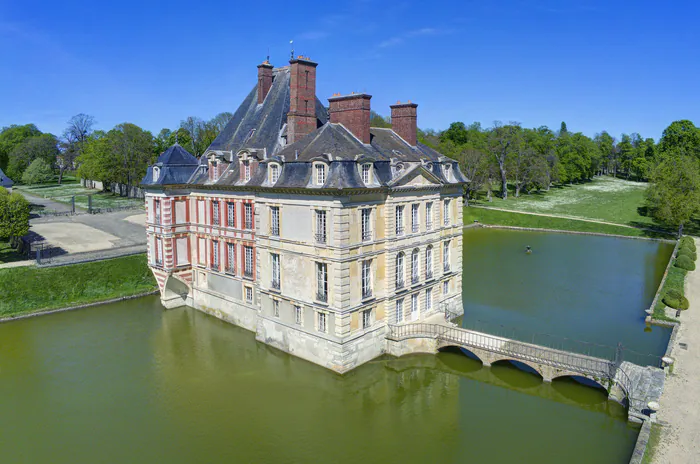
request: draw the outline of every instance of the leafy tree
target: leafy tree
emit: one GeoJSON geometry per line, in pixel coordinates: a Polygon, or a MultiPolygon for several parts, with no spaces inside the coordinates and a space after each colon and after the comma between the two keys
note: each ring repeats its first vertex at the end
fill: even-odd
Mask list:
{"type": "Polygon", "coordinates": [[[604,169],[603,168],[604,173],[608,174],[612,172],[614,177],[616,175],[617,167],[617,158],[616,141],[610,134],[604,131],[598,134],[597,134],[594,140],[597,145],[601,159],[605,161],[603,165],[604,169]]]}
{"type": "MultiPolygon", "coordinates": [[[[41,135],[42,132],[33,124],[28,124],[26,125],[12,125],[8,127],[4,127],[0,132],[0,167],[4,172],[8,167],[9,155],[15,147],[27,139],[34,136],[41,135]]],[[[18,178],[14,180],[20,180],[18,178]]]]}
{"type": "Polygon", "coordinates": [[[392,128],[392,125],[389,119],[384,117],[372,110],[370,112],[370,127],[388,128],[392,128]]]}
{"type": "Polygon", "coordinates": [[[22,182],[26,184],[39,184],[53,181],[54,175],[52,166],[43,158],[36,158],[24,172],[22,178],[22,182]]]}
{"type": "Polygon", "coordinates": [[[56,158],[59,153],[58,146],[58,141],[55,136],[47,133],[27,138],[17,145],[14,148],[10,153],[7,173],[9,177],[20,181],[25,171],[34,160],[39,159],[43,159],[51,168],[56,162],[56,158]]]}
{"type": "Polygon", "coordinates": [[[659,143],[659,147],[662,153],[674,153],[689,156],[700,157],[700,130],[690,120],[680,120],[672,123],[665,129],[659,143]]]}
{"type": "Polygon", "coordinates": [[[696,158],[681,154],[668,154],[657,167],[652,176],[652,184],[647,191],[647,198],[652,216],[662,223],[677,229],[679,239],[682,235],[684,226],[698,210],[700,203],[700,167],[696,158]]]}
{"type": "Polygon", "coordinates": [[[563,120],[560,125],[559,136],[560,137],[564,137],[568,135],[568,129],[566,124],[563,120]]]}
{"type": "Polygon", "coordinates": [[[469,135],[466,127],[463,122],[454,122],[450,124],[448,129],[444,131],[441,135],[441,139],[448,140],[452,142],[456,145],[461,145],[466,144],[469,140],[469,135]]]}
{"type": "Polygon", "coordinates": [[[9,240],[12,246],[16,247],[20,238],[29,232],[30,203],[21,195],[17,191],[11,194],[5,189],[0,186],[0,239],[9,240]]]}
{"type": "Polygon", "coordinates": [[[102,182],[105,188],[112,182],[116,182],[118,178],[119,161],[114,155],[107,134],[103,131],[95,131],[82,148],[82,154],[78,157],[76,161],[78,165],[78,174],[81,178],[94,180],[102,182]]]}
{"type": "Polygon", "coordinates": [[[131,123],[121,123],[106,134],[106,141],[112,156],[118,161],[113,164],[109,160],[105,164],[114,170],[111,177],[117,182],[123,183],[130,187],[137,184],[145,174],[147,167],[155,161],[153,137],[151,133],[131,123]]]}
{"type": "Polygon", "coordinates": [[[502,125],[500,122],[496,121],[489,134],[488,143],[489,151],[498,167],[501,183],[501,195],[503,199],[507,199],[508,192],[507,189],[508,182],[507,171],[507,162],[510,157],[520,149],[522,131],[518,122],[512,122],[507,125],[502,125]]]}
{"type": "Polygon", "coordinates": [[[213,126],[214,130],[216,131],[217,135],[223,130],[228,123],[233,117],[233,114],[229,112],[223,112],[216,115],[210,122],[213,126]]]}
{"type": "Polygon", "coordinates": [[[65,171],[73,168],[75,164],[75,160],[82,154],[86,143],[93,132],[93,127],[95,123],[95,117],[81,113],[72,117],[68,122],[63,134],[63,140],[61,156],[58,164],[59,168],[59,176],[58,183],[61,184],[63,177],[65,171]]]}

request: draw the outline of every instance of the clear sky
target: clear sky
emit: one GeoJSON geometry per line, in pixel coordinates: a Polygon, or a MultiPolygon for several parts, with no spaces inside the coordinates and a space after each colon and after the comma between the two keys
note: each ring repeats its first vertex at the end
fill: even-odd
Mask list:
{"type": "Polygon", "coordinates": [[[296,52],[318,61],[317,94],[323,102],[334,93],[365,92],[372,94],[372,108],[381,114],[389,114],[388,106],[398,100],[419,102],[419,127],[445,129],[452,121],[479,122],[488,127],[494,120],[519,121],[526,127],[546,125],[556,129],[563,119],[571,130],[591,135],[606,129],[613,135],[638,131],[643,137],[657,137],[672,120],[690,119],[700,126],[700,1],[539,0],[368,1],[183,1],[157,2],[126,0],[111,2],[0,0],[0,125],[35,123],[41,130],[60,134],[68,118],[79,112],[95,115],[99,128],[108,129],[121,122],[132,122],[156,134],[163,127],[175,128],[188,115],[210,118],[221,111],[234,111],[256,82],[256,67],[269,52],[274,66],[288,64],[291,38],[296,52]]]}

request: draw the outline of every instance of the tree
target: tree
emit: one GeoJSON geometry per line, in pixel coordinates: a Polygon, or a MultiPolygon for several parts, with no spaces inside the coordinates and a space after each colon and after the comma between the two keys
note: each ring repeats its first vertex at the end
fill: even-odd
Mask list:
{"type": "Polygon", "coordinates": [[[370,127],[388,128],[392,128],[392,125],[389,119],[384,117],[372,110],[370,112],[370,127]]]}
{"type": "Polygon", "coordinates": [[[489,177],[489,158],[488,153],[466,146],[453,157],[458,161],[461,171],[467,179],[467,183],[465,186],[465,206],[469,206],[469,200],[476,192],[480,190],[489,177]]]}
{"type": "Polygon", "coordinates": [[[106,134],[106,142],[112,157],[116,159],[116,163],[107,160],[106,165],[115,170],[110,177],[114,180],[130,187],[137,184],[145,174],[147,167],[155,161],[153,137],[151,133],[131,123],[123,123],[118,125],[106,134]]]}
{"type": "Polygon", "coordinates": [[[690,120],[680,120],[672,123],[664,130],[659,143],[659,148],[662,153],[674,153],[682,155],[700,157],[700,130],[690,120]]]}
{"type": "Polygon", "coordinates": [[[51,134],[43,134],[35,136],[29,137],[16,146],[10,153],[7,173],[9,177],[20,181],[25,171],[35,159],[43,159],[51,168],[56,162],[56,158],[59,153],[58,146],[58,140],[51,134]]]}
{"type": "Polygon", "coordinates": [[[38,184],[50,182],[53,180],[54,174],[52,166],[44,159],[40,158],[36,158],[24,172],[22,176],[22,182],[26,184],[38,184]]]}
{"type": "Polygon", "coordinates": [[[517,151],[521,142],[521,129],[519,123],[513,122],[507,125],[503,125],[497,120],[489,134],[488,144],[490,153],[492,154],[494,160],[498,166],[501,180],[502,198],[507,200],[507,161],[511,154],[517,151]]]}
{"type": "Polygon", "coordinates": [[[566,124],[563,120],[560,125],[559,136],[560,137],[564,137],[568,135],[568,129],[566,124]]]}
{"type": "Polygon", "coordinates": [[[67,122],[67,126],[63,134],[63,141],[60,159],[58,164],[59,168],[59,176],[58,183],[61,184],[63,177],[65,171],[74,167],[75,161],[82,153],[85,145],[92,133],[95,120],[93,116],[81,113],[74,116],[67,122]]]}
{"type": "Polygon", "coordinates": [[[223,130],[228,123],[233,117],[233,114],[229,112],[223,112],[218,114],[210,121],[216,131],[217,135],[223,130]]]}
{"type": "Polygon", "coordinates": [[[669,153],[657,167],[652,176],[652,184],[647,191],[647,199],[652,216],[660,222],[677,229],[679,239],[682,235],[684,226],[699,209],[700,201],[700,166],[696,158],[678,153],[669,153]]]}
{"type": "Polygon", "coordinates": [[[27,234],[29,229],[30,204],[22,195],[17,192],[11,194],[5,189],[0,186],[0,239],[9,240],[12,246],[16,247],[19,238],[27,234]]]}
{"type": "MultiPolygon", "coordinates": [[[[22,126],[16,125],[12,125],[8,127],[4,127],[0,132],[0,169],[4,171],[8,168],[9,156],[11,152],[14,148],[25,140],[34,136],[41,135],[41,131],[33,124],[28,124],[22,126]]],[[[20,180],[18,178],[14,180],[20,180]]]]}

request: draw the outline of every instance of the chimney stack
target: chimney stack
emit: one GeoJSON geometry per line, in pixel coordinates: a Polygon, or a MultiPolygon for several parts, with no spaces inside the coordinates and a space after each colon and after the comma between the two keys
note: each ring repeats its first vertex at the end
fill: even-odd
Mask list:
{"type": "Polygon", "coordinates": [[[258,104],[262,104],[270,90],[273,80],[273,75],[272,71],[273,67],[269,62],[269,56],[263,63],[257,66],[258,70],[258,85],[257,90],[258,100],[258,104]]]}
{"type": "Polygon", "coordinates": [[[342,96],[338,94],[328,99],[329,103],[330,123],[341,123],[351,132],[364,144],[370,143],[370,104],[371,94],[354,94],[342,96]]]}
{"type": "Polygon", "coordinates": [[[290,60],[291,69],[290,84],[290,107],[287,118],[287,140],[288,144],[294,143],[313,131],[317,128],[315,109],[316,95],[315,96],[316,84],[316,71],[317,63],[311,61],[308,57],[298,56],[297,58],[290,60]]]}
{"type": "Polygon", "coordinates": [[[417,104],[413,103],[409,102],[403,104],[399,102],[396,104],[390,106],[391,110],[391,119],[393,131],[404,139],[410,146],[416,146],[417,142],[417,104]]]}

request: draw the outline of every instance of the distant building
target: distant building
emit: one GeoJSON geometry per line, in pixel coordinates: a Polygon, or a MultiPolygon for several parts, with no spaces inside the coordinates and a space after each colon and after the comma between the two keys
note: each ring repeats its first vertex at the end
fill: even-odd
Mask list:
{"type": "Polygon", "coordinates": [[[317,63],[300,56],[284,67],[275,68],[266,61],[258,66],[258,81],[231,120],[199,160],[178,145],[169,148],[148,171],[141,185],[146,191],[148,258],[161,290],[161,299],[166,308],[186,304],[253,331],[258,340],[341,373],[383,354],[387,324],[399,324],[422,319],[447,309],[461,314],[462,244],[462,195],[465,179],[456,162],[417,141],[417,105],[410,102],[391,106],[392,129],[370,128],[370,94],[335,95],[329,99],[329,111],[315,95],[317,63]]]}
{"type": "Polygon", "coordinates": [[[2,187],[6,189],[10,192],[12,191],[12,186],[13,188],[14,183],[10,178],[6,176],[2,170],[0,168],[0,187],[2,187]]]}

